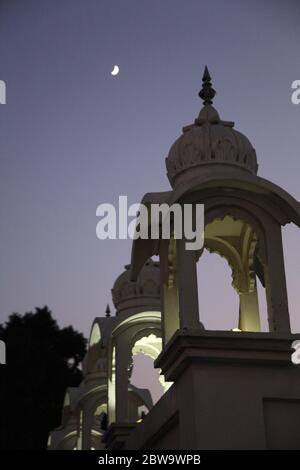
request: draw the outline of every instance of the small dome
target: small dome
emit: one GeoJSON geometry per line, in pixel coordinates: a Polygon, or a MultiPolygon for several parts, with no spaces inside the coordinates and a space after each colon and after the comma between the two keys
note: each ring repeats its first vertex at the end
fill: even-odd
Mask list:
{"type": "Polygon", "coordinates": [[[200,97],[204,99],[204,105],[198,117],[192,125],[183,128],[183,133],[173,144],[166,159],[167,174],[172,188],[196,176],[203,171],[204,166],[210,165],[210,169],[216,168],[220,169],[220,165],[231,166],[238,169],[256,174],[258,169],[256,154],[255,150],[248,139],[242,134],[234,129],[234,123],[221,120],[218,113],[215,108],[211,105],[215,92],[211,87],[209,74],[206,68],[203,78],[203,87],[199,94],[200,97]]]}
{"type": "Polygon", "coordinates": [[[130,265],[125,265],[125,270],[116,280],[112,289],[112,299],[117,312],[117,314],[124,310],[133,309],[137,311],[149,310],[160,311],[160,274],[159,263],[155,262],[150,259],[144,266],[136,282],[130,281],[130,265]]]}

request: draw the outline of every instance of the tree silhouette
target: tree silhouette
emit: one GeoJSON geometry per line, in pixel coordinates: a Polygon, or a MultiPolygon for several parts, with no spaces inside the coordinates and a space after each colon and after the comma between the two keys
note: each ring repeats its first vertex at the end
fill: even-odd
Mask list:
{"type": "Polygon", "coordinates": [[[74,330],[71,326],[60,329],[56,322],[52,317],[51,311],[46,306],[42,308],[36,308],[34,313],[30,312],[22,316],[15,313],[10,316],[8,322],[0,327],[0,338],[6,342],[6,365],[0,365],[0,448],[5,449],[46,449],[49,431],[60,425],[61,413],[66,387],[79,385],[82,376],[79,365],[83,358],[86,351],[86,341],[81,333],[74,330]]]}

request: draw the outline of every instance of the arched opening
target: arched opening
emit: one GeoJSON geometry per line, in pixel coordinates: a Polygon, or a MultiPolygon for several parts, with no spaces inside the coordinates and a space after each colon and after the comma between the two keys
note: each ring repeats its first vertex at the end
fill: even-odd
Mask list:
{"type": "Polygon", "coordinates": [[[133,363],[131,373],[130,382],[137,387],[141,388],[145,388],[149,390],[154,404],[156,403],[172,384],[171,382],[166,382],[163,375],[160,372],[160,370],[154,367],[154,362],[162,350],[162,338],[151,332],[148,336],[145,336],[135,341],[132,351],[133,363]]]}
{"type": "Polygon", "coordinates": [[[130,383],[139,388],[148,389],[150,392],[152,397],[153,403],[156,403],[164,393],[164,391],[159,370],[154,368],[154,361],[160,353],[162,348],[162,340],[154,334],[150,334],[137,340],[134,344],[132,351],[133,360],[131,372],[130,383]]]}
{"type": "Polygon", "coordinates": [[[153,394],[156,401],[162,393],[158,378],[158,374],[153,366],[153,361],[160,353],[162,348],[161,331],[161,315],[159,311],[144,311],[130,316],[117,325],[112,335],[112,340],[110,345],[109,362],[108,387],[108,422],[111,423],[116,421],[125,422],[139,419],[138,408],[142,405],[146,405],[148,410],[152,407],[153,403],[148,388],[152,388],[152,384],[159,383],[153,394]],[[149,385],[145,383],[150,375],[154,376],[149,385]],[[142,362],[136,356],[142,354],[142,362]],[[145,376],[146,367],[148,372],[145,376]],[[133,361],[137,361],[135,365],[133,361]],[[133,372],[134,365],[136,366],[133,372]]]}
{"type": "Polygon", "coordinates": [[[252,227],[245,221],[229,215],[225,215],[214,219],[205,225],[205,233],[204,250],[200,255],[197,267],[197,274],[200,320],[206,329],[215,330],[249,331],[256,332],[261,331],[261,324],[257,284],[257,272],[263,279],[263,269],[257,256],[258,236],[252,227]]]}
{"type": "MultiPolygon", "coordinates": [[[[149,390],[151,394],[152,398],[154,404],[160,399],[164,392],[163,386],[160,382],[159,370],[154,368],[153,359],[150,358],[141,353],[139,353],[133,357],[133,364],[132,373],[130,381],[132,384],[139,388],[144,388],[149,390]]],[[[145,411],[144,409],[141,411],[145,411]]]]}
{"type": "Polygon", "coordinates": [[[199,313],[200,319],[206,330],[231,330],[238,327],[239,305],[239,298],[237,293],[232,286],[232,277],[231,270],[226,260],[218,255],[204,250],[199,262],[197,264],[198,294],[199,302],[199,313]]]}
{"type": "Polygon", "coordinates": [[[98,450],[100,449],[104,449],[105,445],[102,442],[102,436],[107,427],[107,404],[105,403],[100,404],[102,405],[98,405],[94,412],[93,419],[93,423],[91,431],[91,451],[93,448],[98,450]]]}
{"type": "Polygon", "coordinates": [[[90,336],[89,343],[89,347],[91,347],[95,345],[100,342],[101,338],[101,332],[98,324],[96,322],[93,326],[90,336]]]}
{"type": "Polygon", "coordinates": [[[101,435],[107,426],[104,424],[105,418],[107,415],[107,404],[105,403],[100,404],[102,405],[98,405],[94,412],[93,419],[93,430],[101,435]]]}

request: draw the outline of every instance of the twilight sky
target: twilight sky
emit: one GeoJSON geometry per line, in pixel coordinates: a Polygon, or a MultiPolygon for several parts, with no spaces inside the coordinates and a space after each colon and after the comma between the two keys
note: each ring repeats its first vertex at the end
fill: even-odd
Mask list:
{"type": "MultiPolygon", "coordinates": [[[[98,241],[95,234],[97,204],[104,202],[116,203],[119,195],[127,195],[130,203],[139,202],[145,192],[169,190],[164,161],[169,148],[184,126],[192,122],[200,109],[198,94],[204,65],[208,64],[217,94],[214,103],[223,119],[235,121],[237,129],[246,134],[256,149],[259,163],[259,174],[284,187],[299,200],[300,144],[300,105],[291,104],[291,82],[300,78],[300,3],[296,1],[262,1],[124,0],[0,0],[0,78],[7,84],[7,105],[0,105],[0,238],[0,323],[13,311],[23,312],[47,304],[61,325],[72,324],[88,336],[93,317],[103,315],[113,281],[130,258],[131,241],[98,241]],[[109,75],[115,63],[121,67],[117,78],[109,75]]],[[[223,278],[230,283],[230,276],[224,260],[206,257],[200,270],[206,287],[200,288],[203,317],[216,329],[231,325],[238,313],[230,310],[236,299],[229,286],[223,287],[223,278]],[[211,289],[215,278],[221,291],[217,296],[211,289]]],[[[300,268],[299,231],[289,225],[284,231],[287,279],[293,330],[300,330],[299,293],[300,268]]]]}

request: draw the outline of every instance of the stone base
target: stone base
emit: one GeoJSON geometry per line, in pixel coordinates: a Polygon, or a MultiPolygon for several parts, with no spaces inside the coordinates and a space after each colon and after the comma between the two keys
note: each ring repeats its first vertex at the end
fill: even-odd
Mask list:
{"type": "Polygon", "coordinates": [[[300,419],[300,367],[293,364],[291,360],[291,344],[300,335],[284,334],[186,330],[175,334],[156,361],[156,366],[162,370],[166,380],[175,382],[168,391],[150,411],[138,428],[131,431],[122,449],[300,449],[299,423],[300,419]]]}

